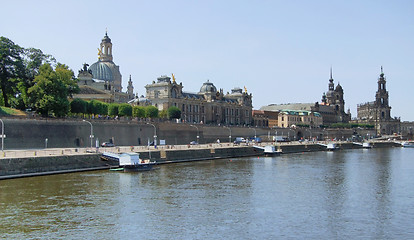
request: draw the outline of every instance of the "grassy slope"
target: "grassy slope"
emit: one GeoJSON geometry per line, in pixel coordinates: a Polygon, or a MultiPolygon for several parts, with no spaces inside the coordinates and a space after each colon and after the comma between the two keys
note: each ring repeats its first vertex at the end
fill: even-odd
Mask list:
{"type": "Polygon", "coordinates": [[[11,108],[4,107],[0,107],[0,116],[9,116],[13,115],[18,116],[25,116],[26,114],[26,113],[20,110],[15,109],[11,108]]]}

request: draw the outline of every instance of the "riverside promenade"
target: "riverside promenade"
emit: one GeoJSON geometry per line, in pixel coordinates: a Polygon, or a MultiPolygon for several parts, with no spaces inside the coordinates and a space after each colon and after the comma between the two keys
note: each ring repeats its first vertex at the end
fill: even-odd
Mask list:
{"type": "MultiPolygon", "coordinates": [[[[140,153],[140,157],[144,159],[151,159],[161,164],[218,159],[223,158],[258,156],[264,155],[263,151],[252,146],[259,146],[274,145],[278,152],[282,154],[293,153],[319,151],[323,151],[327,150],[324,145],[332,142],[321,141],[317,142],[304,142],[296,142],[276,143],[266,142],[257,144],[249,143],[234,144],[232,143],[217,143],[194,145],[163,145],[155,147],[153,146],[125,146],[102,148],[61,148],[39,149],[13,150],[8,150],[0,152],[0,179],[6,179],[74,172],[107,169],[117,165],[117,162],[102,161],[100,158],[103,152],[123,153],[134,152],[140,153]]],[[[380,147],[397,147],[401,146],[399,142],[383,141],[370,141],[371,145],[375,148],[380,147]]],[[[333,142],[341,149],[345,149],[362,148],[362,146],[355,143],[342,141],[333,142]]]]}

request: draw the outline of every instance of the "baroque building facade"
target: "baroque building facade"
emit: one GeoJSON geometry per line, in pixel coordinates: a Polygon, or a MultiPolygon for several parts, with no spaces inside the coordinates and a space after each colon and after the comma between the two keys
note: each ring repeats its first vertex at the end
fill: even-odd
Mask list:
{"type": "MultiPolygon", "coordinates": [[[[348,123],[351,119],[351,115],[349,110],[345,114],[345,108],[344,91],[339,82],[335,88],[334,80],[332,76],[332,68],[330,71],[330,77],[328,87],[328,91],[323,94],[321,102],[311,103],[299,103],[277,104],[270,104],[270,105],[261,107],[260,110],[265,111],[273,111],[277,112],[288,111],[286,112],[293,111],[302,111],[312,113],[318,113],[322,118],[322,122],[320,125],[319,122],[320,118],[315,116],[315,120],[311,126],[329,125],[333,123],[348,123]]],[[[281,127],[282,122],[278,118],[278,126],[281,127]]],[[[286,123],[282,124],[286,127],[286,123]]]]}
{"type": "Polygon", "coordinates": [[[389,94],[386,88],[386,80],[385,76],[383,72],[383,68],[381,66],[381,72],[377,82],[378,86],[377,91],[375,97],[375,101],[361,104],[357,104],[357,122],[362,123],[366,123],[374,125],[377,133],[377,135],[387,135],[400,132],[400,118],[391,118],[391,107],[389,104],[389,94]]]}
{"type": "Polygon", "coordinates": [[[94,99],[109,103],[115,102],[118,103],[124,103],[134,98],[133,88],[131,76],[129,78],[127,92],[122,92],[122,76],[119,69],[119,66],[113,62],[112,47],[112,42],[106,33],[100,44],[98,51],[98,61],[89,66],[86,62],[78,74],[78,84],[80,88],[80,93],[73,96],[76,98],[80,98],[86,100],[90,100],[94,99]]]}
{"type": "Polygon", "coordinates": [[[246,88],[244,92],[239,88],[232,89],[230,93],[224,94],[222,89],[218,90],[211,81],[204,82],[198,93],[191,93],[183,91],[183,87],[182,82],[178,84],[175,80],[175,76],[173,74],[172,79],[167,76],[158,77],[156,81],[146,85],[146,98],[140,100],[140,104],[146,105],[150,104],[157,107],[160,111],[165,110],[173,106],[178,107],[181,111],[181,119],[186,122],[193,123],[219,124],[232,125],[250,125],[252,121],[252,94],[248,94],[246,88]]]}

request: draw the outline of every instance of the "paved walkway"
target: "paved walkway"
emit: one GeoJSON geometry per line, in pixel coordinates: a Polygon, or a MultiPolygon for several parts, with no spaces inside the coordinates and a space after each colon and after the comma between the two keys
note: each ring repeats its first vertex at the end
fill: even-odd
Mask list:
{"type": "MultiPolygon", "coordinates": [[[[266,142],[257,144],[249,143],[250,144],[243,143],[239,144],[227,143],[213,143],[209,144],[189,145],[165,145],[157,146],[156,150],[153,146],[128,146],[97,148],[59,148],[37,149],[11,150],[0,151],[0,159],[20,158],[37,157],[53,156],[72,155],[78,155],[93,154],[107,152],[121,153],[124,152],[143,152],[165,150],[175,150],[196,149],[227,148],[231,147],[250,146],[257,145],[261,146],[270,145],[278,145],[276,146],[286,145],[318,144],[319,143],[325,144],[329,143],[325,141],[313,142],[307,142],[301,143],[296,141],[294,142],[286,142],[282,143],[266,142]]],[[[336,141],[337,144],[344,143],[349,143],[345,142],[336,141]]]]}

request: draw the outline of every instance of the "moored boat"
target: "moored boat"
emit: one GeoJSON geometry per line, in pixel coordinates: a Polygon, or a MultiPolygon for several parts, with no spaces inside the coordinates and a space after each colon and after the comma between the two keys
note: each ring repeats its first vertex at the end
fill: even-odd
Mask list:
{"type": "Polygon", "coordinates": [[[372,146],[370,142],[363,142],[362,145],[363,148],[368,149],[372,148],[372,146]]]}
{"type": "Polygon", "coordinates": [[[401,143],[402,147],[407,148],[414,148],[414,142],[403,142],[401,143]]]}
{"type": "Polygon", "coordinates": [[[139,158],[139,154],[137,153],[124,153],[117,155],[119,154],[105,152],[102,156],[102,159],[106,160],[107,159],[118,159],[119,163],[119,166],[110,170],[115,171],[133,172],[138,171],[147,171],[152,169],[152,168],[156,163],[155,161],[151,161],[147,159],[146,160],[142,159],[139,158]]]}
{"type": "Polygon", "coordinates": [[[328,151],[334,151],[339,150],[339,148],[336,143],[328,143],[326,146],[326,147],[328,151]]]}

